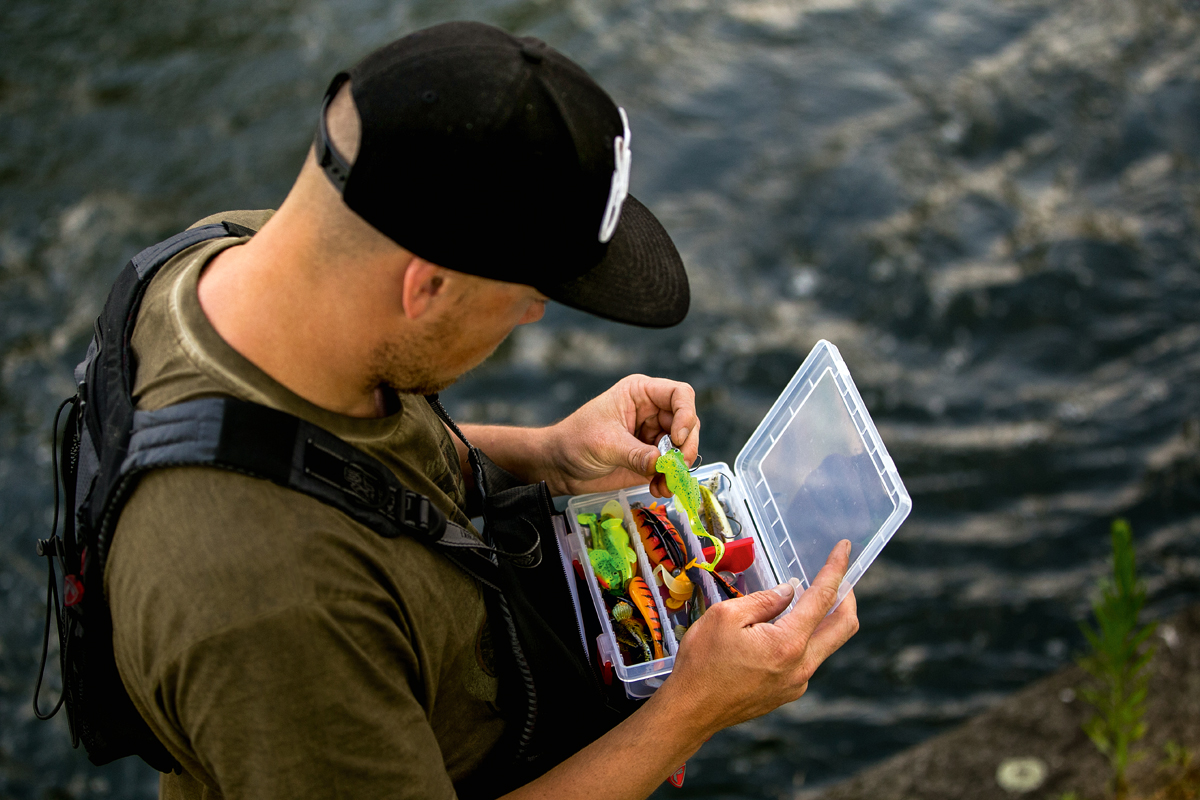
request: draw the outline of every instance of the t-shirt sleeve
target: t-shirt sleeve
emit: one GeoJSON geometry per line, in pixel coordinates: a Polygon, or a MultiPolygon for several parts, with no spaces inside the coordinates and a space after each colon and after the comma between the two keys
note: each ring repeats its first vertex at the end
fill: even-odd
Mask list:
{"type": "Polygon", "coordinates": [[[420,798],[453,798],[455,793],[417,689],[422,686],[419,663],[396,623],[381,609],[365,613],[360,602],[290,606],[215,633],[191,645],[164,663],[155,683],[155,711],[167,737],[187,736],[189,751],[201,759],[200,772],[215,779],[224,798],[420,798]]]}

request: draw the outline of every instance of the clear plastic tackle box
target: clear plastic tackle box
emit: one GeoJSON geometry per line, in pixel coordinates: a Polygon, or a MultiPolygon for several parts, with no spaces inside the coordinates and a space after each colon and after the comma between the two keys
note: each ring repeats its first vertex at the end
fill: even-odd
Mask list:
{"type": "MultiPolygon", "coordinates": [[[[716,495],[729,518],[735,541],[751,538],[753,545],[737,545],[742,552],[753,549],[753,562],[739,574],[722,573],[743,593],[759,591],[796,578],[805,590],[839,540],[851,540],[850,567],[837,593],[839,603],[861,577],[910,512],[912,502],[836,347],[824,339],[817,343],[736,458],[732,471],[726,463],[705,464],[692,472],[697,479],[717,488],[716,495]]],[[[630,509],[660,503],[693,554],[703,554],[703,545],[691,531],[686,514],[672,499],[658,500],[643,487],[573,497],[567,502],[566,524],[559,526],[560,553],[575,605],[584,648],[597,656],[606,678],[615,673],[630,698],[649,697],[672,669],[678,644],[673,624],[681,614],[666,607],[667,591],[658,586],[630,509]],[[626,663],[588,553],[588,528],[577,519],[582,514],[598,514],[613,499],[619,501],[637,560],[633,574],[640,575],[651,589],[663,629],[663,658],[626,663]],[[595,608],[600,632],[590,648],[582,616],[585,605],[595,608]],[[578,585],[586,586],[592,604],[581,604],[578,585]]],[[[701,583],[694,588],[708,607],[725,599],[710,574],[701,570],[701,583]]]]}

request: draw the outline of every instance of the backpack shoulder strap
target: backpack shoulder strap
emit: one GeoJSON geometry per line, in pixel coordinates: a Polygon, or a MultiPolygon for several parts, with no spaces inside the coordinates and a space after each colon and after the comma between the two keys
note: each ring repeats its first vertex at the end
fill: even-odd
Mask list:
{"type": "Polygon", "coordinates": [[[485,584],[496,588],[495,566],[487,553],[495,551],[466,529],[452,521],[425,496],[406,488],[383,463],[320,427],[282,411],[232,397],[213,397],[184,402],[155,411],[135,411],[126,455],[110,503],[110,513],[118,513],[141,475],[152,469],[173,466],[210,466],[264,479],[327,503],[388,539],[405,534],[438,549],[454,551],[446,554],[485,584]]]}
{"type": "Polygon", "coordinates": [[[202,242],[231,235],[224,224],[212,224],[184,231],[135,255],[118,276],[95,326],[95,334],[87,357],[77,370],[80,378],[81,457],[91,456],[95,461],[90,479],[77,499],[81,513],[98,533],[97,551],[101,567],[107,554],[108,531],[100,524],[111,499],[125,455],[134,415],[132,392],[135,369],[131,340],[141,302],[148,285],[164,264],[184,250],[202,242]]]}
{"type": "Polygon", "coordinates": [[[38,543],[38,553],[50,556],[47,624],[52,610],[58,622],[64,699],[73,746],[83,742],[93,763],[100,765],[134,753],[162,772],[180,768],[135,710],[120,680],[112,651],[111,617],[104,597],[101,557],[106,554],[109,532],[98,528],[119,477],[133,422],[132,377],[135,371],[130,339],[147,286],[164,264],[187,248],[211,239],[240,234],[221,223],[182,232],[137,254],[119,273],[100,315],[85,359],[75,370],[78,393],[71,401],[72,409],[62,446],[63,462],[61,474],[56,469],[55,482],[61,477],[66,490],[67,512],[62,540],[53,530],[50,539],[38,543]],[[55,588],[54,561],[64,572],[64,595],[60,606],[55,588]]]}

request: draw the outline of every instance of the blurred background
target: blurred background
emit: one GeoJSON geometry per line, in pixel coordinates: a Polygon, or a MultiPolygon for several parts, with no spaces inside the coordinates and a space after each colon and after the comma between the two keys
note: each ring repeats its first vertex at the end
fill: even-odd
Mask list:
{"type": "Polygon", "coordinates": [[[1200,2],[1192,0],[278,0],[256,1],[0,0],[0,798],[154,798],[156,774],[133,760],[98,769],[70,747],[62,714],[51,724],[34,721],[29,704],[41,641],[46,570],[32,552],[51,524],[49,425],[113,277],[133,253],[215,211],[278,206],[310,142],[320,98],[331,74],[399,35],[445,19],[472,18],[543,38],[588,69],[629,113],[633,135],[632,190],[673,233],[693,279],[693,312],[679,328],[649,334],[552,306],[541,324],[520,328],[490,361],[443,395],[461,421],[549,424],[633,370],[692,382],[699,394],[704,458],[731,462],[814,342],[825,337],[839,346],[914,499],[914,513],[858,586],[862,631],[820,670],[806,698],[714,738],[689,763],[685,787],[662,797],[779,798],[838,779],[948,727],[1073,658],[1095,578],[1105,570],[1110,518],[1129,516],[1157,617],[1200,599],[1200,2]]]}

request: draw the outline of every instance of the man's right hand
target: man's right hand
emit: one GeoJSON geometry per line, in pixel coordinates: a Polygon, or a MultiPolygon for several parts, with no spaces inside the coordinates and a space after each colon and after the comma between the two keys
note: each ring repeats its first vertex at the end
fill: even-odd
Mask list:
{"type": "Polygon", "coordinates": [[[855,598],[851,591],[833,614],[828,613],[836,601],[837,589],[848,568],[849,542],[841,542],[790,613],[771,624],[771,620],[787,608],[795,593],[789,584],[714,605],[688,630],[682,641],[671,675],[641,709],[608,733],[537,780],[507,795],[505,800],[586,800],[602,796],[611,800],[643,800],[718,730],[757,717],[801,696],[818,666],[858,630],[855,598]]]}
{"type": "Polygon", "coordinates": [[[801,593],[792,611],[771,625],[770,621],[787,608],[795,590],[789,583],[714,605],[688,630],[681,642],[673,672],[652,700],[676,705],[678,714],[685,714],[704,728],[705,735],[762,715],[803,695],[816,668],[859,629],[855,599],[852,591],[832,615],[828,613],[836,601],[838,587],[848,568],[850,542],[844,541],[837,545],[808,589],[801,593]]]}

